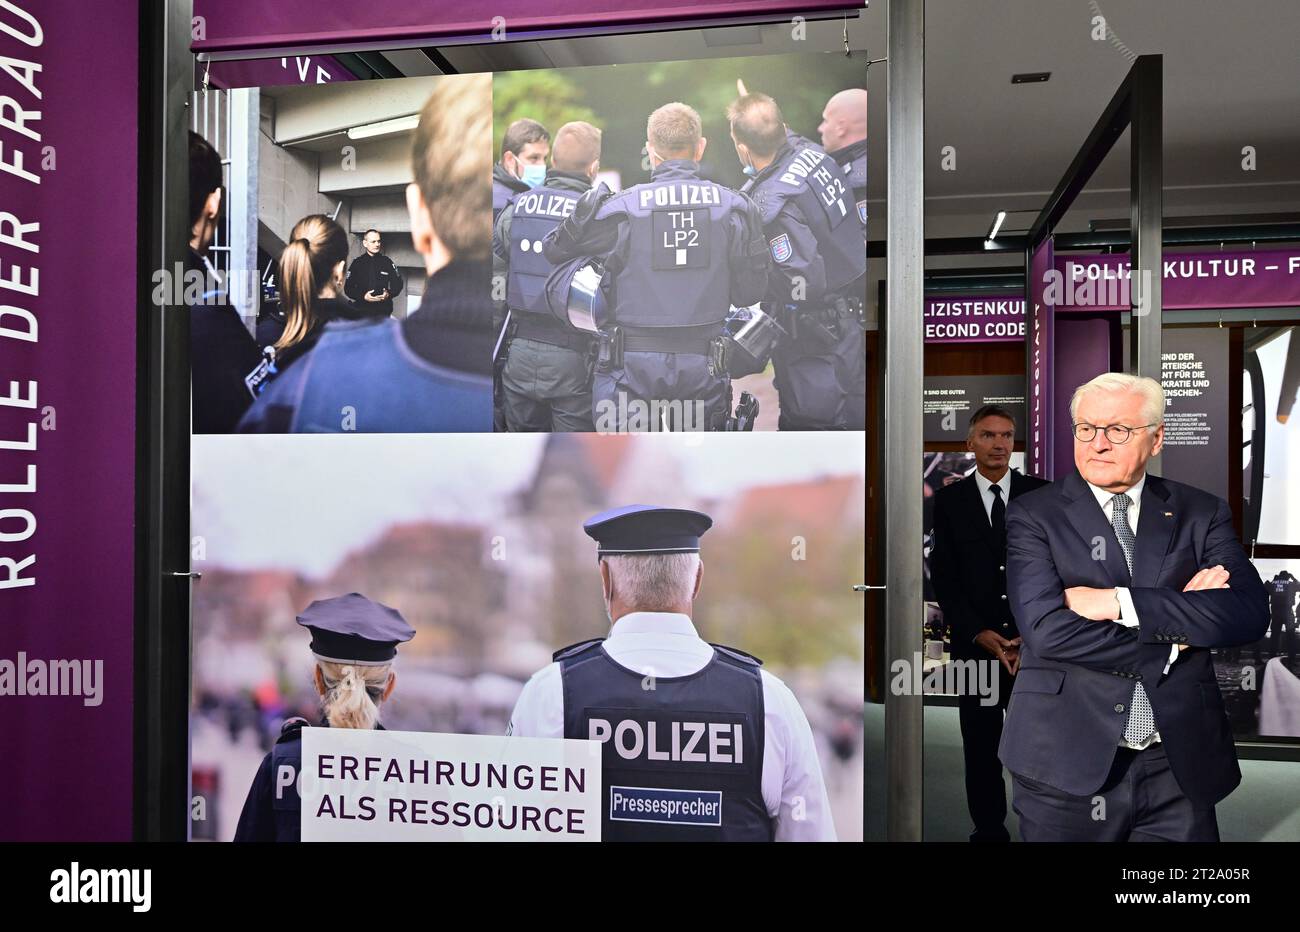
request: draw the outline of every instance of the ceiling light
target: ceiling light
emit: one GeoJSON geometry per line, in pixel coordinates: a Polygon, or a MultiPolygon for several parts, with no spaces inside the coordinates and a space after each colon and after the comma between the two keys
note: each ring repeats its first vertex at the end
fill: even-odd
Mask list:
{"type": "Polygon", "coordinates": [[[348,129],[347,134],[350,139],[357,140],[401,133],[413,130],[419,125],[418,113],[392,119],[366,124],[348,129]]]}
{"type": "Polygon", "coordinates": [[[1005,220],[1007,215],[1007,211],[998,211],[991,226],[986,238],[989,243],[995,240],[1002,225],[1005,220]]]}

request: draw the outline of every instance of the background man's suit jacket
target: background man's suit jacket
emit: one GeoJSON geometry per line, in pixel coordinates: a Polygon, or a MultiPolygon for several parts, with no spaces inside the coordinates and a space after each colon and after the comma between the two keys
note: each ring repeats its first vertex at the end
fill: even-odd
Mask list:
{"type": "MultiPolygon", "coordinates": [[[[934,497],[934,544],[930,556],[931,582],[945,621],[951,625],[952,655],[959,659],[993,659],[989,653],[972,641],[981,630],[990,629],[1008,639],[1016,638],[1017,630],[1006,596],[1005,563],[1005,539],[995,539],[976,479],[974,474],[937,490],[934,497]]],[[[1023,475],[1013,470],[1010,474],[1010,500],[1049,483],[1037,477],[1023,475]]]]}
{"type": "Polygon", "coordinates": [[[1082,477],[1076,472],[1014,500],[1008,508],[1008,596],[1024,645],[998,755],[1011,772],[1075,795],[1091,795],[1103,785],[1123,733],[1134,682],[1140,678],[1147,693],[1173,774],[1184,793],[1198,807],[1212,806],[1238,786],[1240,775],[1226,712],[1215,679],[1209,648],[1248,644],[1262,637],[1268,623],[1267,595],[1259,577],[1233,532],[1228,505],[1213,495],[1180,483],[1148,475],[1142,494],[1132,579],[1109,521],[1082,477]],[[1065,607],[1064,589],[1075,586],[1129,587],[1140,624],[1136,628],[1082,618],[1065,607]],[[1185,593],[1181,589],[1199,569],[1219,564],[1230,572],[1229,588],[1185,593]],[[1173,644],[1188,644],[1166,675],[1161,676],[1173,644]]]}

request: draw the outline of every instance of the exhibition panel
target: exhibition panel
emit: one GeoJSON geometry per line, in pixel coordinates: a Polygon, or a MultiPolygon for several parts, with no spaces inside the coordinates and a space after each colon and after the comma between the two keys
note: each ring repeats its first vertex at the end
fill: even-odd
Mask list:
{"type": "MultiPolygon", "coordinates": [[[[1300,10],[1289,0],[1258,0],[1248,12],[1210,0],[663,0],[464,0],[450,3],[209,0],[0,1],[0,843],[15,847],[0,893],[11,906],[223,917],[382,922],[416,896],[477,914],[473,875],[496,890],[482,901],[538,914],[531,892],[600,888],[625,910],[635,889],[658,891],[666,851],[684,888],[716,890],[716,871],[667,842],[861,842],[892,899],[959,916],[994,899],[1009,921],[1104,903],[1285,904],[1287,859],[1249,842],[1300,842],[1300,434],[1290,425],[1300,388],[1300,10]],[[506,875],[497,842],[581,844],[506,875]],[[450,895],[437,849],[329,846],[393,841],[458,843],[450,895]],[[1002,843],[984,851],[949,846],[936,897],[931,846],[919,842],[1002,843]],[[1095,842],[1196,842],[1150,855],[1095,842]],[[641,843],[602,859],[600,843],[641,843]]],[[[838,892],[838,875],[775,862],[763,903],[838,892]]],[[[855,847],[822,847],[833,867],[858,868],[855,847]]]]}

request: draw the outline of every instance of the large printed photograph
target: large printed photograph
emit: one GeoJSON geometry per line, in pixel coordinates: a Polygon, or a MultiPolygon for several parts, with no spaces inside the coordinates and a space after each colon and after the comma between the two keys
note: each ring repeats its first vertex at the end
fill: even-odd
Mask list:
{"type": "Polygon", "coordinates": [[[177,290],[175,303],[188,305],[191,319],[192,419],[194,433],[467,432],[491,430],[490,182],[491,78],[484,74],[302,86],[207,90],[195,95],[191,105],[189,218],[191,235],[186,266],[158,285],[177,290]]]}
{"type": "MultiPolygon", "coordinates": [[[[562,433],[539,436],[490,435],[245,438],[196,437],[193,450],[194,564],[203,574],[194,590],[191,754],[194,794],[203,800],[206,818],[194,821],[194,839],[274,839],[283,819],[297,832],[297,796],[271,786],[260,824],[257,780],[303,724],[460,734],[569,737],[585,686],[554,668],[553,655],[572,646],[630,669],[640,686],[618,705],[670,715],[679,688],[694,720],[719,707],[763,727],[762,753],[747,755],[734,772],[654,761],[629,777],[606,765],[610,780],[724,793],[721,834],[685,827],[677,838],[862,839],[864,654],[862,594],[853,590],[864,574],[865,454],[859,434],[810,434],[796,447],[770,433],[723,439],[562,433]],[[762,693],[718,687],[711,665],[721,661],[762,693]],[[371,666],[357,665],[339,631],[364,634],[371,666]]],[[[606,823],[605,838],[662,838],[630,823],[606,823]]]]}
{"type": "Polygon", "coordinates": [[[496,431],[865,430],[865,276],[867,97],[861,65],[841,55],[821,54],[653,63],[500,73],[493,82],[494,423],[496,431]]]}

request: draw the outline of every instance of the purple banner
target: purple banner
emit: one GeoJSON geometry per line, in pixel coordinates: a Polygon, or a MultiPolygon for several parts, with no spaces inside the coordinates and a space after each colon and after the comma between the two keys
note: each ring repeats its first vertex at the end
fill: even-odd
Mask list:
{"type": "Polygon", "coordinates": [[[354,3],[325,3],[315,0],[194,0],[193,49],[200,52],[332,45],[355,46],[361,43],[393,40],[474,37],[503,41],[537,33],[589,34],[617,27],[755,16],[780,17],[844,10],[844,0],[672,0],[632,3],[622,0],[557,0],[543,5],[535,0],[459,0],[453,3],[415,3],[410,0],[371,0],[354,3]]]}
{"type": "Polygon", "coordinates": [[[1054,353],[1054,322],[1055,310],[1046,291],[1047,275],[1053,264],[1053,241],[1049,236],[1033,255],[1031,261],[1029,291],[1031,306],[1029,325],[1030,354],[1028,374],[1026,468],[1028,474],[1051,478],[1053,453],[1050,430],[1053,392],[1052,365],[1054,353]]]}
{"type": "Polygon", "coordinates": [[[1002,342],[1023,342],[1026,334],[1024,297],[986,296],[938,296],[925,298],[924,339],[928,343],[1002,342]]]}
{"type": "Polygon", "coordinates": [[[0,840],[130,840],[132,823],[136,347],[138,6],[127,0],[46,0],[5,11],[0,55],[6,58],[0,89],[9,106],[0,136],[0,394],[0,762],[0,840]]]}
{"type": "Polygon", "coordinates": [[[1077,316],[1065,316],[1056,318],[1053,337],[1056,349],[1053,361],[1052,407],[1048,413],[1047,426],[1053,437],[1054,454],[1051,461],[1053,472],[1039,474],[1046,478],[1059,478],[1074,469],[1074,444],[1069,404],[1075,390],[1084,383],[1112,369],[1110,332],[1115,318],[1081,318],[1077,316]]]}
{"type": "Polygon", "coordinates": [[[325,55],[299,55],[287,57],[196,63],[196,84],[201,87],[205,74],[211,87],[223,89],[245,87],[264,87],[303,84],[321,84],[356,80],[355,76],[333,57],[325,55]]]}
{"type": "MultiPolygon", "coordinates": [[[[1164,254],[1162,308],[1169,310],[1300,306],[1300,248],[1164,254]]],[[[1058,274],[1054,282],[1059,311],[1130,310],[1130,297],[1140,296],[1139,283],[1132,280],[1129,254],[1100,256],[1055,256],[1054,268],[1058,274]]]]}

